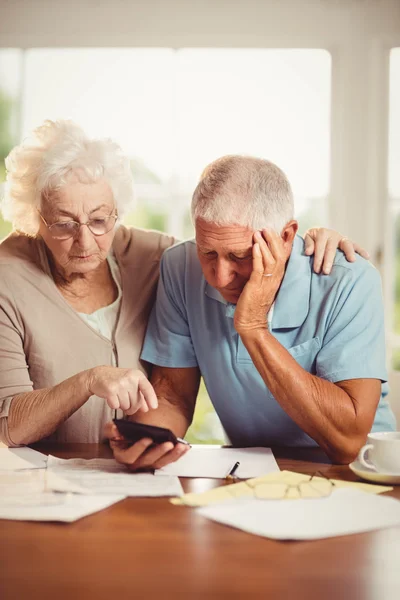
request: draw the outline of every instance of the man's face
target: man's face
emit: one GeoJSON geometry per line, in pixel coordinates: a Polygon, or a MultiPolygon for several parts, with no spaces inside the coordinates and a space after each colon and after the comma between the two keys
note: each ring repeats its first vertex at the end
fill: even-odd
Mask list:
{"type": "Polygon", "coordinates": [[[236,304],[243,289],[249,279],[252,272],[252,262],[253,230],[239,225],[220,226],[197,219],[196,224],[196,236],[197,252],[205,279],[211,286],[218,290],[224,299],[228,302],[236,304]]]}

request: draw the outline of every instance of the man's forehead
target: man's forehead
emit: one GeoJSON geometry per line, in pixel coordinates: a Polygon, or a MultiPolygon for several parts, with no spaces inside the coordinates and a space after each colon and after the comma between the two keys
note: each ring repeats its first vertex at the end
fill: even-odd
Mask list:
{"type": "Polygon", "coordinates": [[[219,224],[205,222],[197,219],[195,228],[196,232],[196,240],[199,245],[207,244],[238,245],[246,246],[252,243],[253,230],[250,229],[241,225],[217,225],[219,224]]]}

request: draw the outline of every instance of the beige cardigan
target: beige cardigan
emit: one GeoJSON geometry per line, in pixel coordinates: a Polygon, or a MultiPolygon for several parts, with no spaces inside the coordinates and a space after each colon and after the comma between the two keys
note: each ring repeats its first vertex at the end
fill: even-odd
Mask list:
{"type": "MultiPolygon", "coordinates": [[[[8,433],[7,418],[12,397],[21,393],[53,386],[77,373],[98,365],[112,365],[113,343],[116,351],[117,366],[145,370],[139,359],[149,314],[155,299],[159,270],[159,262],[164,250],[174,243],[174,239],[164,234],[119,226],[113,244],[113,251],[121,272],[122,288],[122,302],[113,342],[93,330],[64,299],[52,279],[44,243],[41,239],[13,233],[0,244],[0,440],[10,444],[8,433]]],[[[92,396],[84,405],[65,421],[49,439],[64,442],[99,442],[102,438],[103,425],[114,416],[105,402],[92,396]]]]}

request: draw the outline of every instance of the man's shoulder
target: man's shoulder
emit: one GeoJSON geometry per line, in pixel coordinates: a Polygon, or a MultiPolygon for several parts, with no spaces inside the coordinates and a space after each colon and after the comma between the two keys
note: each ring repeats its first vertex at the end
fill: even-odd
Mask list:
{"type": "Polygon", "coordinates": [[[349,262],[342,251],[337,250],[330,277],[331,277],[335,280],[343,280],[355,282],[359,280],[366,281],[376,281],[380,280],[380,276],[379,272],[371,262],[356,254],[356,260],[353,262],[349,262]]]}
{"type": "Polygon", "coordinates": [[[183,261],[188,257],[197,256],[195,239],[194,238],[176,243],[172,246],[167,249],[164,255],[163,260],[168,262],[177,261],[183,261]]]}
{"type": "Polygon", "coordinates": [[[348,262],[343,253],[339,251],[337,251],[330,275],[316,274],[313,270],[311,277],[311,294],[314,301],[320,301],[332,306],[350,299],[360,305],[365,302],[375,302],[381,295],[381,281],[379,271],[367,260],[357,255],[355,262],[348,262]]]}
{"type": "Polygon", "coordinates": [[[181,272],[186,270],[188,265],[193,266],[195,264],[199,264],[198,262],[195,239],[190,239],[185,241],[179,242],[166,250],[163,256],[162,261],[163,267],[168,269],[168,271],[181,272]]]}
{"type": "Polygon", "coordinates": [[[203,279],[202,271],[200,263],[198,259],[195,240],[192,239],[180,242],[165,251],[161,261],[161,275],[166,285],[170,285],[174,287],[188,287],[193,290],[199,286],[203,279]]]}

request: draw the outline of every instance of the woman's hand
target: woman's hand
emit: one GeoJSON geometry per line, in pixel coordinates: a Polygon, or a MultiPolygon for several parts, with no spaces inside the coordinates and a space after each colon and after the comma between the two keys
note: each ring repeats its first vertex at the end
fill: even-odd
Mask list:
{"type": "Polygon", "coordinates": [[[90,370],[89,375],[88,388],[91,395],[95,395],[105,399],[108,405],[112,409],[122,409],[126,415],[131,415],[140,410],[147,412],[151,409],[156,409],[158,405],[157,397],[152,386],[146,377],[141,371],[137,370],[107,366],[99,366],[90,370]]]}
{"type": "Polygon", "coordinates": [[[178,443],[174,446],[173,442],[167,442],[157,445],[150,449],[149,448],[154,442],[148,438],[144,438],[132,445],[120,434],[115,424],[111,422],[106,424],[105,429],[105,435],[109,440],[116,461],[124,465],[132,471],[151,469],[159,469],[177,460],[190,450],[190,446],[182,443],[178,443]]]}
{"type": "Polygon", "coordinates": [[[370,258],[368,252],[352,241],[348,238],[333,230],[324,228],[311,228],[304,234],[305,246],[305,254],[310,255],[315,254],[314,259],[314,273],[320,273],[322,268],[323,273],[327,275],[330,274],[335,257],[335,253],[338,248],[344,252],[347,261],[352,262],[356,260],[355,254],[357,253],[366,259],[370,258]]]}

